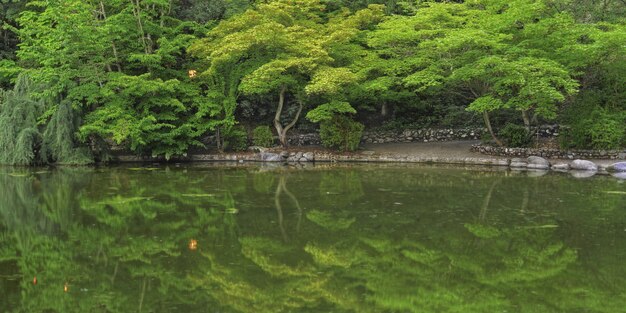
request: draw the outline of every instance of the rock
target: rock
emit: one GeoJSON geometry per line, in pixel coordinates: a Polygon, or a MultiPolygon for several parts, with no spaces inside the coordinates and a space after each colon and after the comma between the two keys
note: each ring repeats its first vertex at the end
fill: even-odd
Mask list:
{"type": "Polygon", "coordinates": [[[262,161],[273,162],[280,162],[284,160],[282,156],[278,154],[269,152],[261,152],[260,155],[260,157],[262,161]]]}
{"type": "Polygon", "coordinates": [[[528,166],[528,164],[525,159],[517,158],[512,158],[510,163],[510,167],[515,168],[524,168],[528,166]]]}
{"type": "Polygon", "coordinates": [[[303,156],[303,153],[301,152],[297,152],[294,157],[296,160],[300,160],[303,156]]]}
{"type": "Polygon", "coordinates": [[[298,159],[298,162],[308,162],[310,161],[306,158],[304,157],[300,157],[302,158],[298,159]]]}
{"type": "Polygon", "coordinates": [[[315,160],[315,156],[313,152],[307,152],[303,153],[303,156],[307,161],[312,162],[315,160]]]}
{"type": "Polygon", "coordinates": [[[566,163],[561,163],[557,164],[551,166],[552,169],[558,171],[568,171],[570,169],[570,165],[566,163]]]}
{"type": "Polygon", "coordinates": [[[542,157],[536,156],[531,156],[527,158],[527,163],[528,163],[527,167],[531,169],[549,169],[550,165],[549,161],[542,157]]]}
{"type": "Polygon", "coordinates": [[[287,151],[283,151],[280,153],[280,157],[282,157],[284,159],[288,159],[290,155],[291,154],[287,151]]]}
{"type": "Polygon", "coordinates": [[[612,172],[626,172],[626,162],[619,162],[612,164],[608,167],[607,166],[607,171],[612,172]]]}
{"type": "Polygon", "coordinates": [[[594,172],[598,170],[598,168],[596,164],[590,161],[577,159],[573,161],[570,165],[571,169],[575,170],[590,171],[594,171],[594,172]]]}

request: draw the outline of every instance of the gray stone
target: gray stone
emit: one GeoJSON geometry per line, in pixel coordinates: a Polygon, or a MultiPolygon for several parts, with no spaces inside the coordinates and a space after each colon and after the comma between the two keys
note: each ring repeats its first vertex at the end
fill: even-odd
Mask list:
{"type": "Polygon", "coordinates": [[[572,161],[570,165],[571,169],[575,170],[590,171],[594,171],[594,172],[598,170],[598,166],[594,163],[590,161],[577,159],[577,160],[572,161]]]}
{"type": "Polygon", "coordinates": [[[528,163],[527,167],[531,169],[549,169],[550,165],[549,161],[542,157],[536,156],[531,156],[527,158],[527,163],[528,163]]]}
{"type": "Polygon", "coordinates": [[[280,155],[283,159],[287,159],[290,155],[291,154],[287,151],[282,151],[280,154],[280,155]]]}
{"type": "Polygon", "coordinates": [[[304,154],[303,152],[303,157],[309,161],[310,162],[314,161],[315,160],[315,156],[313,152],[305,152],[304,154]]]}
{"type": "Polygon", "coordinates": [[[294,157],[296,160],[300,160],[303,156],[303,153],[301,152],[297,152],[294,157]]]}
{"type": "Polygon", "coordinates": [[[607,171],[614,172],[626,172],[626,162],[619,162],[612,164],[608,167],[607,166],[607,171]]]}
{"type": "Polygon", "coordinates": [[[570,168],[569,164],[565,163],[560,163],[558,164],[552,165],[552,167],[550,167],[554,170],[561,171],[566,171],[570,169],[570,168]]]}
{"type": "Polygon", "coordinates": [[[261,160],[264,161],[273,162],[277,162],[284,161],[283,157],[280,155],[275,153],[267,152],[261,152],[260,155],[261,160]]]}

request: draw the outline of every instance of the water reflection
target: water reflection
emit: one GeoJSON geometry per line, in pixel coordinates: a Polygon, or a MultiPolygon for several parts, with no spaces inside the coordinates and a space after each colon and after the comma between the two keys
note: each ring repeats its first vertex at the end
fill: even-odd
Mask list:
{"type": "Polygon", "coordinates": [[[516,173],[422,167],[354,167],[315,167],[299,170],[289,168],[179,167],[31,170],[0,167],[0,312],[165,312],[186,310],[192,312],[617,312],[626,307],[626,208],[624,194],[626,187],[610,176],[578,180],[552,173],[538,178],[516,173]]]}

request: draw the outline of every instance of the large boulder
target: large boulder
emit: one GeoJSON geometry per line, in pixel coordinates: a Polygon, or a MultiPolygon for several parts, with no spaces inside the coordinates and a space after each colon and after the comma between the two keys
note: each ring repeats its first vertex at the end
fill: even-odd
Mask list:
{"type": "Polygon", "coordinates": [[[549,161],[544,158],[537,156],[531,156],[527,158],[527,167],[530,169],[542,169],[546,170],[550,168],[550,164],[549,161]]]}
{"type": "Polygon", "coordinates": [[[577,159],[573,161],[570,165],[571,169],[575,170],[586,171],[598,171],[598,166],[594,163],[590,161],[577,159]]]}
{"type": "Polygon", "coordinates": [[[626,162],[617,162],[607,167],[607,171],[612,172],[626,172],[626,162]]]}

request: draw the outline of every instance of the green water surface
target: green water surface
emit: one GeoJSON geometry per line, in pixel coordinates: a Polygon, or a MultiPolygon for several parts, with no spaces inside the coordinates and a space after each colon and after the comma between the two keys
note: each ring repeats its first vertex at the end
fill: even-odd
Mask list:
{"type": "Polygon", "coordinates": [[[518,173],[492,169],[391,165],[312,166],[308,168],[191,164],[93,168],[65,168],[51,169],[0,168],[0,312],[462,312],[626,312],[626,182],[609,176],[576,179],[567,174],[518,173]]]}

